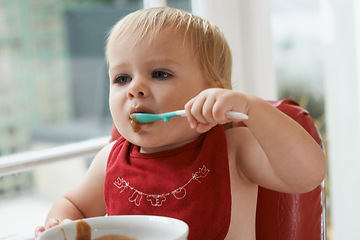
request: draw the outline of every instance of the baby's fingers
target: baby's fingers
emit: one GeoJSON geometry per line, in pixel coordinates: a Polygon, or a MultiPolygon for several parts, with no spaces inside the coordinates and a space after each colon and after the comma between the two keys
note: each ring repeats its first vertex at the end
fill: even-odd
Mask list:
{"type": "Polygon", "coordinates": [[[45,227],[43,226],[39,226],[35,228],[35,239],[37,239],[41,233],[48,229],[49,229],[57,225],[59,225],[59,220],[55,219],[50,219],[45,226],[45,227]]]}
{"type": "Polygon", "coordinates": [[[37,239],[40,234],[45,231],[45,227],[43,226],[39,226],[35,228],[35,239],[37,239]]]}
{"type": "Polygon", "coordinates": [[[209,122],[209,120],[211,121],[211,106],[214,103],[212,102],[204,97],[203,97],[200,95],[195,98],[190,102],[188,103],[192,104],[189,106],[189,114],[198,121],[197,122],[205,123],[209,122]],[[210,119],[208,119],[206,118],[209,118],[209,114],[210,115],[210,119]]]}
{"type": "Polygon", "coordinates": [[[196,128],[198,123],[197,119],[192,115],[191,110],[192,104],[193,106],[194,99],[192,99],[185,105],[184,109],[185,108],[186,115],[191,128],[196,128]]]}
{"type": "Polygon", "coordinates": [[[39,226],[35,228],[35,239],[37,239],[41,233],[48,229],[49,229],[56,226],[60,224],[64,224],[73,221],[69,219],[65,219],[60,222],[58,219],[50,219],[44,228],[44,226],[39,226]]]}
{"type": "Polygon", "coordinates": [[[58,219],[50,219],[47,224],[46,223],[45,229],[49,229],[55,226],[59,225],[59,223],[60,223],[58,219]]]}

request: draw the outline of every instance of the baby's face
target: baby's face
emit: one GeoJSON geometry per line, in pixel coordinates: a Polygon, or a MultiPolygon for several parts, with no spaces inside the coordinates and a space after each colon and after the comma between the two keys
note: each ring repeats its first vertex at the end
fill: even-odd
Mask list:
{"type": "Polygon", "coordinates": [[[129,141],[140,146],[143,152],[157,152],[175,148],[191,141],[200,135],[190,127],[186,118],[173,118],[167,123],[160,121],[146,124],[134,125],[129,117],[131,113],[138,112],[161,113],[183,109],[187,102],[203,90],[210,87],[203,75],[197,58],[193,53],[190,43],[183,43],[183,35],[174,31],[167,30],[159,32],[150,43],[150,36],[147,36],[138,43],[135,35],[128,34],[119,38],[112,47],[109,57],[110,95],[109,102],[113,120],[120,133],[129,141]]]}

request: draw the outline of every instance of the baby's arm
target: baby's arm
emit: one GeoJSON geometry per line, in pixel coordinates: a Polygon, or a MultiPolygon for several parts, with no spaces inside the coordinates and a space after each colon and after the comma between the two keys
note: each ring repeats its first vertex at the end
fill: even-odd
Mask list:
{"type": "Polygon", "coordinates": [[[189,121],[199,132],[206,131],[215,124],[221,124],[230,120],[225,117],[226,111],[238,111],[248,115],[249,119],[244,121],[248,128],[235,128],[227,131],[227,138],[229,149],[229,155],[233,154],[237,161],[238,171],[240,175],[245,175],[249,180],[266,188],[284,192],[307,192],[319,185],[324,178],[326,169],[325,164],[325,157],[320,147],[308,133],[297,123],[289,117],[278,110],[265,101],[255,96],[230,90],[220,89],[207,89],[186,104],[186,109],[189,121]]]}
{"type": "Polygon", "coordinates": [[[103,192],[103,189],[107,159],[111,148],[113,144],[110,144],[105,147],[97,154],[84,177],[79,184],[78,184],[62,197],[55,202],[48,215],[45,223],[45,227],[38,227],[36,230],[36,235],[45,230],[59,224],[65,220],[74,220],[91,217],[106,215],[106,209],[103,192]]]}

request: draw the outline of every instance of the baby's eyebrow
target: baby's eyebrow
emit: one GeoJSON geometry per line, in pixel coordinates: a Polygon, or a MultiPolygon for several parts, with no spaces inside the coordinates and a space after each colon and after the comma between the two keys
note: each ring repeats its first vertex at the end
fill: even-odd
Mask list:
{"type": "MultiPolygon", "coordinates": [[[[165,67],[171,66],[174,67],[181,67],[182,65],[181,63],[177,61],[170,58],[162,57],[153,57],[145,62],[146,64],[151,65],[159,65],[165,67]]],[[[114,76],[120,69],[122,70],[131,68],[131,63],[123,62],[121,62],[113,64],[112,65],[110,61],[108,72],[110,77],[111,76],[114,76]]]]}
{"type": "Polygon", "coordinates": [[[174,59],[166,58],[156,58],[156,57],[151,59],[147,62],[150,64],[156,64],[173,65],[180,66],[182,65],[178,62],[173,60],[174,59]]]}
{"type": "Polygon", "coordinates": [[[110,63],[108,71],[110,76],[113,72],[119,71],[117,70],[121,69],[125,69],[129,67],[129,64],[125,63],[119,63],[119,64],[112,66],[110,63]]]}

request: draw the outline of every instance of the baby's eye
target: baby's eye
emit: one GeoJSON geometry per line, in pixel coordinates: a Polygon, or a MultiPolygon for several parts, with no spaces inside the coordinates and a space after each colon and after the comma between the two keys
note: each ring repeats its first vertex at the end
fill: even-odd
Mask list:
{"type": "Polygon", "coordinates": [[[131,77],[124,75],[119,75],[115,77],[114,82],[115,83],[120,84],[124,84],[130,81],[131,81],[131,77]]]}
{"type": "Polygon", "coordinates": [[[173,76],[171,74],[164,71],[160,71],[160,70],[158,71],[154,71],[152,75],[153,78],[160,79],[165,79],[173,76]]]}

